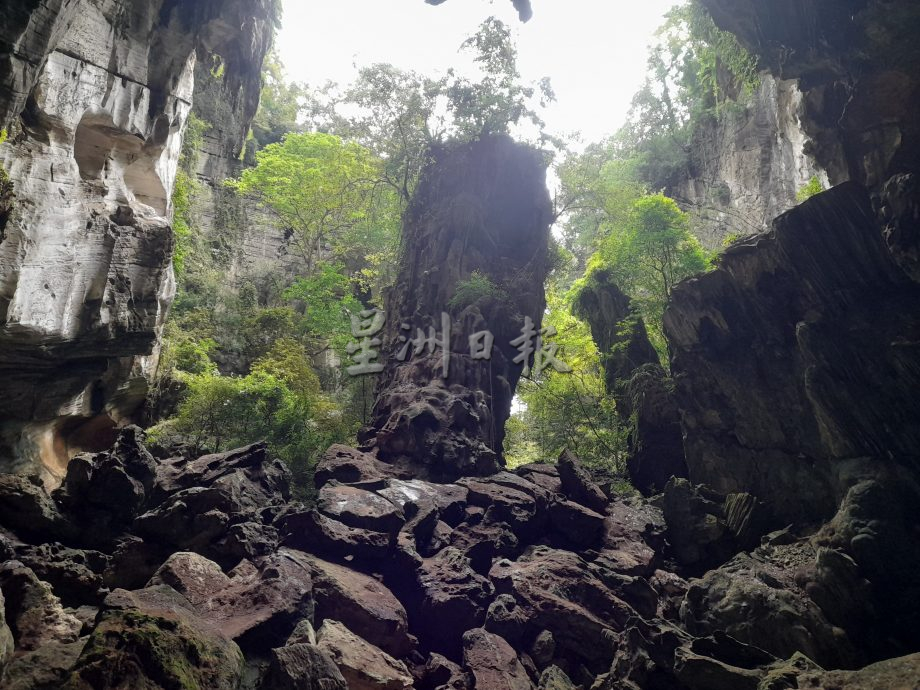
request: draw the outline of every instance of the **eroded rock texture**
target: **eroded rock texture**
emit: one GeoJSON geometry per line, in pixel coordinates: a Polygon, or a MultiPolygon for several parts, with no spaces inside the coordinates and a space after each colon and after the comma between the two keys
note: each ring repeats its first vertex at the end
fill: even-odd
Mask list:
{"type": "Polygon", "coordinates": [[[728,249],[716,271],[679,285],[664,319],[673,354],[673,367],[686,434],[685,445],[691,478],[724,492],[749,491],[769,503],[774,518],[787,522],[828,517],[835,510],[845,490],[859,474],[891,463],[916,469],[920,444],[920,411],[915,403],[920,377],[920,352],[918,342],[920,287],[899,268],[886,247],[865,190],[850,183],[815,198],[777,220],[772,231],[728,249]]]}
{"type": "Polygon", "coordinates": [[[4,688],[176,688],[187,682],[202,688],[454,688],[576,688],[703,690],[788,687],[783,678],[891,689],[915,681],[916,657],[907,656],[851,673],[843,671],[912,652],[920,645],[915,628],[920,546],[907,509],[920,499],[917,481],[899,475],[855,484],[833,519],[820,529],[785,529],[767,534],[758,547],[744,543],[743,498],[724,497],[677,480],[666,492],[665,513],[641,499],[606,498],[571,454],[558,462],[441,484],[394,476],[394,466],[337,446],[325,455],[317,472],[320,501],[313,509],[289,502],[289,473],[258,445],[219,455],[152,460],[133,429],[123,432],[117,448],[73,463],[66,490],[48,496],[41,487],[19,500],[25,511],[56,513],[60,530],[39,532],[1,514],[0,565],[0,671],[4,688]],[[74,499],[100,495],[117,483],[136,483],[124,502],[94,505],[91,530],[74,499]],[[689,547],[701,547],[712,569],[689,581],[673,562],[686,560],[689,547]],[[674,519],[669,502],[690,506],[674,519]]]}
{"type": "Polygon", "coordinates": [[[755,234],[769,229],[773,219],[797,204],[796,193],[816,175],[827,187],[827,175],[813,157],[814,144],[802,124],[805,106],[804,97],[797,80],[777,78],[766,72],[760,76],[761,83],[750,99],[740,99],[744,106],[738,111],[727,108],[718,117],[703,121],[694,133],[688,169],[669,185],[668,193],[694,216],[694,232],[708,249],[720,250],[728,236],[755,234]]]}
{"type": "Polygon", "coordinates": [[[590,325],[593,339],[603,356],[606,392],[616,399],[617,411],[624,424],[631,424],[630,451],[627,466],[632,483],[644,493],[662,492],[670,477],[687,477],[679,412],[673,393],[672,383],[661,365],[659,356],[650,341],[643,320],[633,311],[631,301],[612,280],[610,274],[604,271],[594,271],[579,295],[575,306],[579,313],[590,325]]]}
{"type": "Polygon", "coordinates": [[[219,56],[225,67],[222,88],[228,104],[239,115],[236,131],[228,132],[231,141],[241,141],[258,104],[260,64],[270,41],[271,2],[142,3],[125,0],[50,0],[33,3],[7,3],[0,35],[4,55],[0,62],[0,124],[9,128],[10,138],[0,151],[16,197],[0,231],[0,370],[3,379],[0,409],[0,459],[6,469],[29,470],[38,459],[49,483],[62,478],[67,460],[82,449],[98,450],[112,443],[114,426],[122,424],[145,398],[147,379],[156,363],[155,344],[174,290],[171,258],[170,199],[185,122],[193,101],[195,61],[219,56]]]}
{"type": "Polygon", "coordinates": [[[531,319],[535,335],[540,331],[545,303],[543,284],[548,271],[548,246],[551,209],[545,181],[546,167],[540,153],[500,136],[434,151],[432,164],[425,171],[404,222],[403,244],[405,248],[396,285],[387,298],[386,326],[379,358],[386,367],[382,373],[368,439],[383,460],[416,463],[419,473],[447,478],[496,471],[514,390],[525,364],[513,361],[520,351],[510,343],[520,336],[526,319],[531,319]],[[418,328],[443,338],[442,313],[449,314],[452,324],[448,375],[445,379],[442,347],[415,355],[410,351],[406,363],[396,357],[406,344],[400,338],[415,339],[418,328]],[[495,339],[490,359],[473,359],[469,337],[488,330],[495,339]],[[488,288],[464,298],[462,290],[472,277],[490,283],[488,288]]]}

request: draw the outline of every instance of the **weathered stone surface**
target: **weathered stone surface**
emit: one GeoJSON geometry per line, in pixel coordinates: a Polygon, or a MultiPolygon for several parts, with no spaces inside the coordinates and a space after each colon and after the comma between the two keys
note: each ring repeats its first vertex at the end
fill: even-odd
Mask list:
{"type": "Polygon", "coordinates": [[[589,547],[596,544],[602,534],[604,526],[604,516],[572,501],[561,501],[553,504],[550,509],[550,523],[554,531],[562,536],[564,543],[573,545],[576,549],[589,547]]]}
{"type": "Polygon", "coordinates": [[[579,292],[575,305],[577,313],[588,322],[599,352],[606,353],[603,360],[606,392],[616,399],[618,414],[625,424],[632,425],[627,467],[632,482],[641,491],[648,494],[660,492],[671,476],[687,477],[679,412],[658,354],[650,342],[644,322],[635,315],[630,298],[615,284],[609,272],[595,269],[579,292]]]}
{"type": "Polygon", "coordinates": [[[17,561],[8,561],[0,567],[0,589],[3,593],[6,623],[13,635],[17,650],[33,651],[50,642],[73,643],[78,639],[83,624],[75,617],[66,612],[48,584],[38,579],[32,570],[17,561]]]}
{"type": "Polygon", "coordinates": [[[198,687],[220,690],[235,690],[242,676],[243,656],[238,647],[218,630],[195,616],[188,601],[167,586],[134,592],[116,590],[106,599],[106,609],[62,688],[69,690],[105,690],[128,687],[137,688],[198,687]]]}
{"type": "Polygon", "coordinates": [[[414,646],[408,635],[407,615],[403,606],[385,586],[374,578],[354,571],[348,568],[314,558],[308,559],[313,576],[313,590],[315,601],[315,618],[318,624],[327,619],[339,621],[364,639],[396,658],[405,657],[414,646]]]}
{"type": "Polygon", "coordinates": [[[803,519],[827,519],[833,514],[845,490],[839,479],[854,458],[874,458],[880,466],[898,459],[908,465],[920,446],[918,408],[912,403],[918,384],[918,350],[913,344],[919,316],[913,307],[920,298],[920,286],[912,282],[895,263],[885,245],[865,190],[849,183],[818,196],[776,220],[772,231],[729,248],[716,271],[679,285],[664,318],[673,353],[673,365],[686,435],[685,444],[692,481],[706,483],[724,494],[747,491],[765,502],[779,526],[803,519]]]}
{"type": "Polygon", "coordinates": [[[314,480],[317,488],[321,488],[331,480],[336,480],[345,484],[355,484],[380,480],[387,476],[389,468],[386,464],[380,462],[370,454],[342,445],[337,444],[330,447],[319,460],[315,471],[314,480]]]}
{"type": "Polygon", "coordinates": [[[404,664],[357,636],[342,624],[332,620],[326,620],[317,633],[319,650],[326,653],[337,665],[350,690],[400,690],[413,687],[413,679],[404,664]]]}
{"type": "Polygon", "coordinates": [[[377,447],[382,460],[406,458],[434,476],[446,478],[496,472],[513,393],[523,367],[512,362],[518,351],[511,346],[529,316],[539,330],[545,303],[543,280],[548,270],[548,246],[551,206],[545,183],[545,165],[539,153],[503,137],[486,137],[471,143],[450,145],[434,151],[405,218],[404,239],[412,250],[390,296],[380,361],[385,363],[367,442],[377,447]],[[403,346],[401,325],[441,332],[441,312],[448,312],[453,320],[449,349],[450,377],[441,377],[441,352],[420,354],[401,364],[395,356],[403,346]],[[475,271],[491,279],[497,291],[470,304],[451,303],[459,286],[475,271]],[[495,336],[491,360],[472,359],[468,337],[486,329],[495,336]]]}
{"type": "Polygon", "coordinates": [[[70,672],[86,645],[87,638],[82,638],[74,642],[66,643],[49,641],[35,650],[18,654],[8,666],[3,676],[3,686],[5,690],[42,690],[62,687],[70,672]]]}
{"type": "Polygon", "coordinates": [[[468,674],[457,664],[437,653],[433,653],[429,656],[424,669],[423,677],[425,685],[440,690],[469,690],[472,685],[468,674]]]}
{"type": "Polygon", "coordinates": [[[68,526],[57,506],[45,490],[37,475],[30,478],[18,475],[2,474],[0,478],[0,524],[21,534],[25,537],[33,536],[39,538],[59,538],[73,535],[73,529],[68,526]]]}
{"type": "Polygon", "coordinates": [[[349,686],[333,660],[326,652],[311,644],[295,644],[272,650],[272,657],[268,672],[264,681],[264,686],[273,690],[349,690],[349,686]]]}
{"type": "Polygon", "coordinates": [[[575,690],[576,686],[565,672],[557,666],[551,666],[544,670],[540,677],[538,686],[539,690],[575,690]]]}
{"type": "Polygon", "coordinates": [[[602,514],[606,512],[608,501],[607,497],[594,482],[588,472],[582,467],[578,458],[567,450],[562,453],[557,464],[563,492],[573,501],[580,504],[593,511],[602,514]]]}
{"type": "Polygon", "coordinates": [[[88,603],[99,604],[103,595],[104,579],[103,575],[110,559],[104,554],[96,551],[72,549],[57,543],[50,542],[34,546],[23,546],[16,549],[16,557],[34,572],[38,578],[50,584],[55,592],[66,606],[75,606],[88,603]]]}
{"type": "Polygon", "coordinates": [[[489,575],[498,592],[512,595],[524,611],[534,635],[546,629],[552,633],[558,649],[589,664],[609,663],[613,654],[606,632],[621,628],[633,613],[628,605],[619,599],[598,579],[589,573],[587,563],[574,553],[542,547],[532,547],[516,563],[503,559],[496,562],[489,575]]]}
{"type": "Polygon", "coordinates": [[[485,618],[487,608],[494,594],[494,588],[490,582],[472,569],[470,559],[454,547],[448,547],[433,557],[425,560],[417,573],[417,582],[421,595],[419,600],[410,611],[414,627],[418,629],[420,638],[428,649],[439,652],[456,659],[460,659],[461,637],[466,630],[481,626],[485,618]]]}
{"type": "Polygon", "coordinates": [[[323,515],[316,510],[291,514],[285,518],[281,529],[283,543],[288,546],[322,554],[330,555],[340,559],[355,557],[366,560],[382,560],[391,553],[391,537],[385,533],[351,527],[323,515]]]}
{"type": "Polygon", "coordinates": [[[534,686],[512,647],[500,636],[490,633],[484,629],[472,629],[463,635],[463,657],[464,665],[474,677],[474,688],[485,690],[533,690],[534,686]]]}
{"type": "Polygon", "coordinates": [[[395,533],[401,528],[405,520],[401,507],[370,491],[348,486],[327,484],[320,490],[316,508],[326,516],[357,529],[365,529],[387,533],[395,533]]]}
{"type": "Polygon", "coordinates": [[[708,573],[700,580],[692,581],[681,609],[681,619],[691,634],[705,636],[721,630],[742,642],[763,649],[779,658],[787,658],[800,651],[824,667],[848,667],[858,665],[861,657],[843,629],[831,624],[822,611],[794,581],[793,572],[743,553],[723,567],[708,573]]]}
{"type": "Polygon", "coordinates": [[[175,553],[157,572],[147,586],[168,585],[184,596],[200,618],[246,649],[266,649],[282,645],[301,619],[310,617],[313,611],[311,563],[299,553],[283,550],[267,559],[259,569],[245,561],[226,576],[217,564],[195,553],[175,553]]]}
{"type": "Polygon", "coordinates": [[[825,672],[818,670],[800,670],[794,680],[799,688],[812,688],[816,690],[914,690],[917,686],[920,675],[920,653],[884,661],[869,666],[857,671],[835,671],[825,672]]]}
{"type": "Polygon", "coordinates": [[[226,135],[241,143],[256,108],[260,88],[259,67],[270,43],[271,3],[212,0],[196,5],[194,10],[158,1],[142,8],[129,0],[45,0],[8,8],[0,35],[4,56],[0,61],[0,126],[16,125],[0,156],[15,186],[16,203],[0,232],[0,370],[4,393],[0,402],[0,442],[6,470],[41,469],[48,484],[62,480],[67,461],[81,451],[98,451],[112,443],[114,432],[143,402],[156,361],[155,344],[174,292],[170,198],[185,124],[194,92],[193,74],[197,55],[220,54],[224,58],[227,102],[241,114],[241,130],[226,135]]]}
{"type": "Polygon", "coordinates": [[[11,658],[14,651],[14,638],[7,622],[6,614],[5,599],[0,589],[0,677],[2,677],[3,670],[11,658]]]}

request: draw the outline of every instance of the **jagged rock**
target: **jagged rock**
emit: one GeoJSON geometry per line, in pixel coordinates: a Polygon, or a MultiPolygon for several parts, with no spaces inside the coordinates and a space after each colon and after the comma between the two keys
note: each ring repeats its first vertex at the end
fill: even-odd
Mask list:
{"type": "Polygon", "coordinates": [[[723,563],[739,550],[724,518],[724,499],[703,487],[695,487],[688,480],[675,478],[666,485],[664,496],[663,513],[668,528],[669,540],[673,547],[674,555],[681,564],[695,569],[700,572],[723,563]]]}
{"type": "Polygon", "coordinates": [[[357,636],[342,624],[332,620],[326,620],[317,633],[319,650],[326,653],[337,665],[350,690],[400,690],[413,687],[413,679],[404,664],[357,636]]]}
{"type": "Polygon", "coordinates": [[[562,536],[565,543],[574,545],[576,549],[585,548],[595,545],[603,533],[604,525],[604,516],[572,501],[563,501],[552,504],[549,512],[551,528],[562,536]]]}
{"type": "Polygon", "coordinates": [[[388,533],[396,533],[406,521],[400,507],[373,492],[350,486],[327,484],[320,490],[317,505],[319,512],[350,527],[388,533]]]}
{"type": "Polygon", "coordinates": [[[35,546],[24,546],[16,549],[16,557],[33,571],[42,580],[50,584],[65,605],[72,606],[87,603],[99,604],[104,596],[101,591],[105,585],[103,575],[109,563],[109,557],[98,551],[73,549],[54,542],[50,542],[35,546]]]}
{"type": "Polygon", "coordinates": [[[308,619],[304,619],[299,622],[286,642],[286,646],[301,644],[317,645],[316,633],[312,622],[308,619]]]}
{"type": "Polygon", "coordinates": [[[385,533],[351,527],[323,515],[316,511],[309,511],[290,514],[284,518],[282,528],[282,541],[285,545],[315,553],[328,555],[339,560],[351,557],[371,561],[379,561],[387,557],[391,552],[391,537],[385,533]]]}
{"type": "Polygon", "coordinates": [[[544,670],[539,679],[538,690],[576,690],[576,686],[565,672],[557,666],[550,666],[544,670]]]}
{"type": "Polygon", "coordinates": [[[644,494],[660,493],[671,476],[687,477],[687,470],[684,454],[679,412],[658,354],[650,342],[644,322],[636,316],[630,299],[613,281],[611,274],[604,270],[594,270],[579,292],[574,306],[577,313],[588,322],[599,352],[604,353],[605,390],[617,401],[617,412],[625,424],[632,426],[627,467],[632,483],[644,494]]]}
{"type": "Polygon", "coordinates": [[[469,690],[472,684],[466,672],[457,664],[437,653],[432,653],[426,663],[423,676],[426,686],[441,690],[469,690]]]}
{"type": "Polygon", "coordinates": [[[470,630],[463,635],[463,658],[464,666],[474,677],[474,687],[478,690],[533,690],[534,686],[512,647],[501,637],[480,628],[470,630]]]}
{"type": "Polygon", "coordinates": [[[511,526],[504,522],[487,522],[481,521],[475,523],[465,522],[451,532],[450,537],[450,545],[464,553],[470,560],[474,571],[486,575],[492,563],[496,557],[514,557],[520,552],[520,541],[512,530],[511,526]]]}
{"type": "Polygon", "coordinates": [[[548,247],[551,206],[545,183],[545,163],[538,152],[499,136],[487,136],[477,141],[435,148],[405,217],[403,237],[413,253],[407,257],[388,302],[380,359],[383,366],[370,430],[362,436],[379,451],[379,459],[398,462],[403,458],[417,467],[416,476],[426,473],[440,480],[466,475],[488,475],[498,471],[505,424],[522,367],[512,362],[519,352],[509,343],[519,336],[527,316],[539,331],[545,305],[542,281],[548,270],[548,247]],[[441,351],[411,357],[406,363],[396,360],[402,346],[403,326],[441,331],[442,311],[452,316],[448,379],[443,378],[441,351]],[[468,280],[475,270],[495,284],[495,292],[469,304],[460,304],[454,299],[462,282],[468,280]],[[469,336],[488,329],[495,338],[490,361],[471,358],[469,336]]]}
{"type": "Polygon", "coordinates": [[[600,555],[606,563],[617,572],[627,575],[649,576],[655,569],[656,553],[650,544],[660,547],[663,543],[662,535],[665,529],[664,516],[655,508],[645,505],[636,506],[620,500],[614,500],[608,508],[609,515],[604,520],[603,547],[600,555]]]}
{"type": "Polygon", "coordinates": [[[689,633],[699,636],[706,636],[720,630],[741,642],[760,648],[780,658],[787,658],[799,651],[825,667],[844,667],[858,665],[860,654],[842,629],[831,624],[821,610],[793,580],[793,573],[774,564],[742,553],[724,566],[708,573],[702,579],[692,581],[681,609],[681,618],[689,633]]]}
{"type": "MultiPolygon", "coordinates": [[[[791,682],[796,683],[795,687],[819,690],[912,690],[917,687],[917,680],[920,676],[920,653],[888,660],[873,664],[857,671],[832,671],[826,672],[819,669],[810,669],[798,670],[791,682]]],[[[764,690],[780,690],[783,686],[776,684],[767,686],[764,690]]]]}
{"type": "Polygon", "coordinates": [[[386,587],[374,578],[357,572],[348,568],[314,558],[308,559],[313,576],[313,590],[315,601],[315,617],[318,624],[327,619],[338,621],[363,638],[397,659],[408,655],[414,645],[408,634],[407,614],[403,606],[386,587]]]}
{"type": "Polygon", "coordinates": [[[573,454],[566,450],[561,455],[557,464],[562,490],[571,500],[595,512],[603,515],[606,511],[608,500],[606,496],[591,478],[590,474],[582,468],[580,462],[573,454]]]}
{"type": "Polygon", "coordinates": [[[910,465],[920,443],[920,411],[913,401],[920,379],[917,348],[911,345],[920,319],[914,306],[920,299],[920,288],[896,265],[884,242],[865,189],[851,182],[815,197],[776,220],[771,231],[730,247],[716,270],[677,286],[664,318],[685,431],[687,459],[693,482],[706,484],[723,494],[748,492],[765,503],[774,527],[831,518],[848,488],[848,467],[855,458],[870,458],[878,470],[890,464],[910,465]]]}
{"type": "Polygon", "coordinates": [[[410,616],[421,640],[427,649],[439,652],[456,659],[460,659],[461,636],[467,630],[481,626],[485,618],[487,608],[494,595],[494,588],[490,582],[472,569],[470,559],[454,547],[448,547],[422,563],[417,574],[417,583],[421,594],[417,603],[410,611],[410,616]]]}
{"type": "Polygon", "coordinates": [[[356,484],[381,480],[390,474],[391,470],[389,466],[377,460],[370,454],[342,445],[337,444],[330,447],[321,457],[317,464],[314,476],[315,486],[320,489],[330,481],[335,480],[343,484],[356,484]]]}
{"type": "Polygon", "coordinates": [[[556,465],[541,463],[531,463],[517,468],[515,471],[521,476],[533,483],[539,486],[553,495],[562,493],[562,484],[558,469],[556,465]]]}
{"type": "Polygon", "coordinates": [[[540,502],[534,496],[519,489],[486,479],[480,480],[465,478],[458,481],[460,485],[469,490],[469,504],[486,509],[486,517],[489,522],[503,522],[508,524],[517,536],[527,536],[538,530],[546,516],[539,510],[540,502]]]}
{"type": "Polygon", "coordinates": [[[539,668],[544,668],[550,664],[555,656],[556,646],[552,633],[548,630],[544,630],[537,635],[530,649],[530,655],[539,668]]]}
{"type": "Polygon", "coordinates": [[[405,481],[397,479],[388,479],[386,488],[378,489],[377,493],[399,506],[405,511],[408,505],[415,505],[417,510],[421,510],[423,505],[430,501],[438,511],[438,518],[451,526],[456,526],[463,520],[468,499],[468,490],[462,486],[454,484],[434,484],[418,480],[405,481]]]}
{"type": "Polygon", "coordinates": [[[69,690],[105,690],[128,687],[141,688],[198,687],[220,690],[234,690],[240,681],[243,667],[243,656],[239,648],[216,628],[204,622],[194,614],[190,603],[169,587],[159,587],[133,592],[115,590],[106,600],[104,613],[62,688],[69,690]]]}
{"type": "Polygon", "coordinates": [[[675,654],[675,675],[678,681],[690,690],[758,690],[763,673],[756,671],[734,667],[711,658],[694,654],[681,649],[675,654]]]}
{"type": "Polygon", "coordinates": [[[300,554],[283,549],[270,557],[258,568],[245,561],[226,576],[217,564],[193,553],[176,553],[152,577],[148,587],[167,585],[186,597],[199,617],[239,644],[244,650],[272,648],[283,644],[299,621],[313,614],[311,562],[300,554]]]}
{"type": "Polygon", "coordinates": [[[517,647],[521,645],[524,634],[528,621],[528,617],[525,611],[519,606],[513,596],[509,594],[500,594],[488,607],[484,627],[488,632],[496,634],[517,647]]]}
{"type": "Polygon", "coordinates": [[[321,649],[311,644],[293,644],[281,648],[273,649],[271,661],[263,686],[275,690],[349,690],[349,685],[331,657],[321,649]]]}
{"type": "Polygon", "coordinates": [[[9,474],[0,474],[0,524],[13,530],[25,537],[33,537],[37,539],[57,538],[72,536],[74,531],[61,514],[57,506],[45,490],[39,478],[35,477],[30,478],[9,474]]]}
{"type": "Polygon", "coordinates": [[[0,566],[0,586],[5,602],[5,618],[15,640],[17,650],[33,651],[50,642],[74,643],[80,635],[82,624],[77,618],[66,612],[48,584],[39,580],[33,571],[18,561],[8,561],[0,566]]]}
{"type": "Polygon", "coordinates": [[[227,531],[235,507],[231,495],[222,489],[206,485],[177,492],[156,508],[139,516],[133,524],[133,531],[144,539],[182,550],[193,550],[212,554],[210,547],[227,531]]]}
{"type": "Polygon", "coordinates": [[[67,643],[54,641],[48,641],[36,650],[18,654],[9,665],[2,677],[4,690],[43,690],[62,687],[70,672],[86,645],[88,638],[81,638],[74,642],[67,643]]]}
{"type": "Polygon", "coordinates": [[[524,612],[534,636],[545,629],[551,632],[559,650],[592,665],[609,663],[614,652],[605,634],[608,631],[622,628],[633,613],[629,606],[615,596],[600,580],[590,573],[586,562],[574,553],[539,546],[532,547],[516,562],[503,559],[496,562],[489,575],[498,592],[512,595],[524,612]]]}
{"type": "Polygon", "coordinates": [[[290,500],[290,472],[281,461],[269,459],[266,444],[260,443],[223,453],[192,458],[180,457],[167,459],[157,465],[155,494],[160,501],[181,491],[201,487],[210,487],[222,490],[228,497],[233,507],[230,512],[257,512],[290,500]]]}

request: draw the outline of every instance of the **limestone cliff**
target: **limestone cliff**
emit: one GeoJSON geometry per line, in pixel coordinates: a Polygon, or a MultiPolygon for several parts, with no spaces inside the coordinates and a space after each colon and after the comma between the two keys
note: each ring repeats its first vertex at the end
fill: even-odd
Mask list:
{"type": "Polygon", "coordinates": [[[145,395],[159,331],[174,293],[170,199],[184,126],[194,98],[196,62],[217,56],[224,65],[221,93],[237,118],[236,127],[226,133],[228,148],[238,147],[258,104],[260,65],[271,39],[274,4],[269,0],[246,4],[235,0],[132,2],[128,0],[44,0],[32,3],[8,3],[0,33],[0,124],[9,129],[9,141],[0,148],[0,158],[12,181],[16,198],[0,232],[0,370],[3,393],[0,411],[0,465],[27,472],[39,458],[48,481],[61,477],[67,460],[81,449],[106,446],[113,439],[112,429],[129,417],[145,395]]]}
{"type": "Polygon", "coordinates": [[[693,230],[707,248],[720,249],[728,236],[753,234],[767,230],[775,217],[795,206],[797,192],[816,175],[827,187],[827,176],[811,155],[813,143],[804,130],[801,120],[804,114],[803,95],[794,79],[778,79],[764,72],[760,85],[747,102],[727,105],[719,115],[701,123],[695,132],[690,149],[690,163],[685,177],[667,192],[694,216],[693,230]]]}

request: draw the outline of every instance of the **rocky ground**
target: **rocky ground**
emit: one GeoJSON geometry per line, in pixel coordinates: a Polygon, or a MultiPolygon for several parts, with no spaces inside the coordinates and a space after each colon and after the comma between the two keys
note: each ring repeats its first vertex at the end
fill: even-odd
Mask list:
{"type": "MultiPolygon", "coordinates": [[[[721,497],[679,479],[671,482],[663,495],[650,500],[606,495],[573,458],[442,484],[419,481],[368,453],[337,445],[330,449],[317,468],[318,500],[313,510],[290,500],[289,472],[259,445],[220,455],[156,459],[144,446],[140,430],[129,428],[110,452],[75,458],[62,487],[49,496],[37,481],[11,475],[0,476],[2,622],[0,636],[4,689],[51,688],[337,688],[392,690],[403,688],[618,688],[716,690],[804,688],[918,688],[920,655],[906,656],[852,671],[907,645],[912,621],[890,619],[884,631],[875,631],[882,582],[865,581],[850,548],[864,565],[893,543],[917,545],[896,514],[865,522],[882,495],[873,481],[856,487],[832,522],[808,533],[783,530],[758,537],[755,501],[745,494],[721,497]]],[[[903,549],[887,558],[891,568],[908,567],[917,556],[903,549]]],[[[918,592],[902,591],[903,603],[918,592]]]]}

